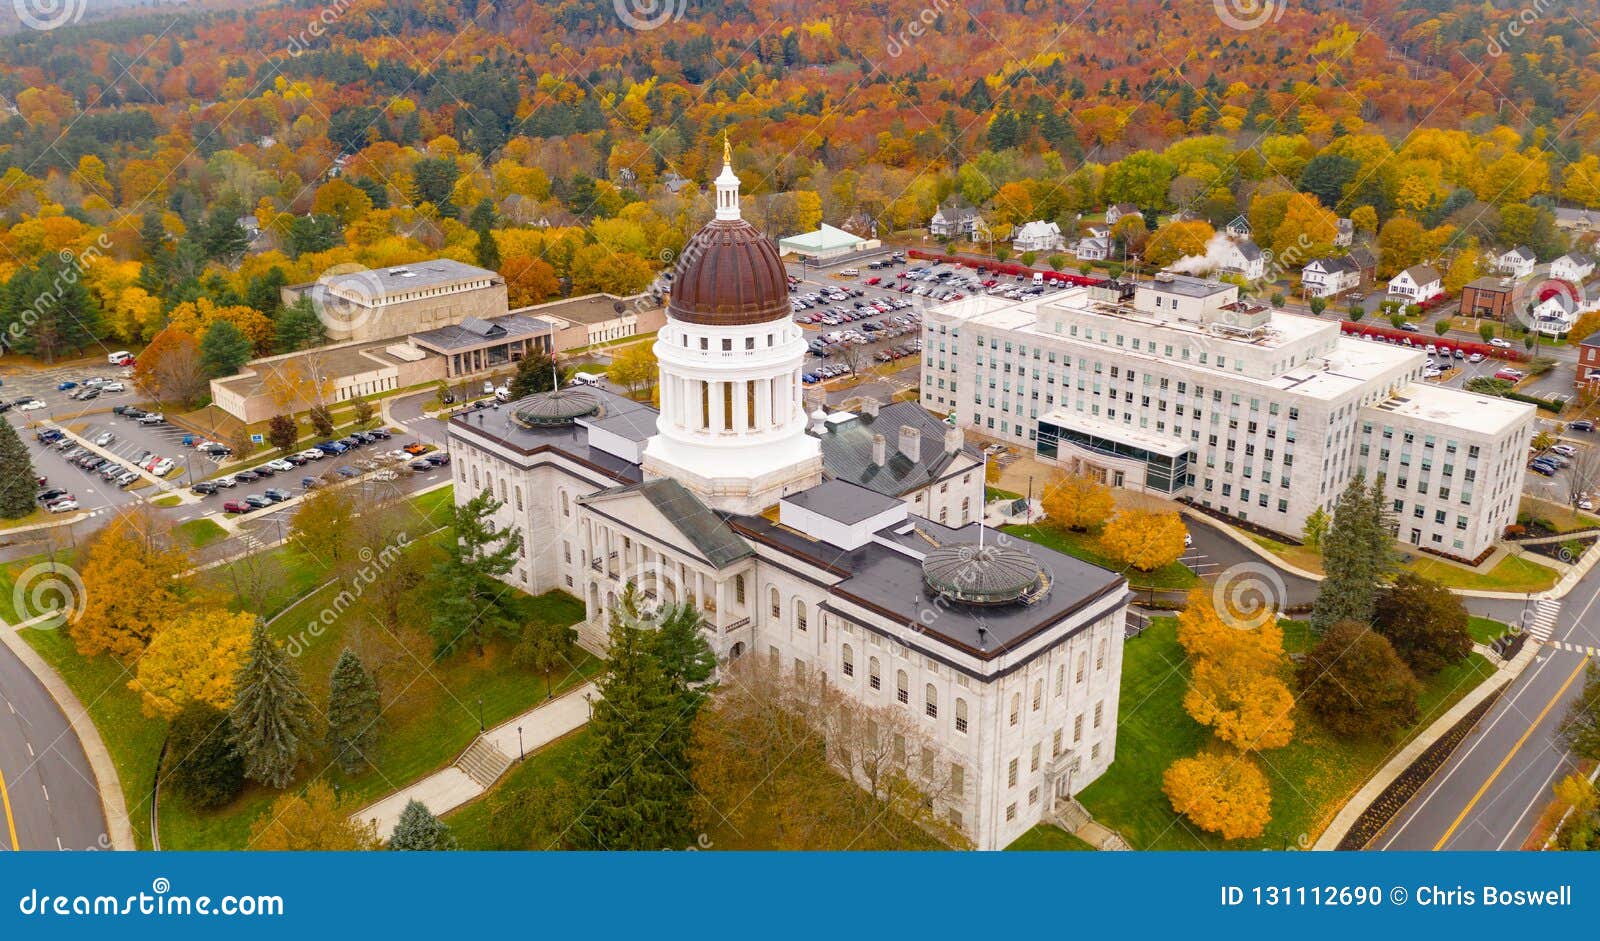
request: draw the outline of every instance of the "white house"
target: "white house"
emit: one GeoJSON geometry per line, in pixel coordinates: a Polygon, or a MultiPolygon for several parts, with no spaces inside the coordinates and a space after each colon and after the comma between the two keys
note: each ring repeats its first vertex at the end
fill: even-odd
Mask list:
{"type": "Polygon", "coordinates": [[[1339,255],[1315,259],[1303,268],[1301,274],[1303,292],[1307,297],[1326,298],[1357,289],[1361,283],[1361,273],[1359,267],[1348,258],[1339,255]]]}
{"type": "Polygon", "coordinates": [[[1226,245],[1220,248],[1222,270],[1240,275],[1250,281],[1261,280],[1266,274],[1266,256],[1253,241],[1246,239],[1239,240],[1227,240],[1226,245]]]}
{"type": "Polygon", "coordinates": [[[1600,210],[1562,207],[1555,209],[1555,224],[1557,228],[1580,231],[1587,231],[1600,229],[1600,210]]]}
{"type": "Polygon", "coordinates": [[[1251,238],[1253,231],[1248,219],[1241,213],[1226,225],[1225,232],[1230,238],[1241,239],[1247,239],[1251,238]]]}
{"type": "Polygon", "coordinates": [[[1039,220],[1027,223],[1019,228],[1013,239],[1013,247],[1016,252],[1050,252],[1059,251],[1064,248],[1064,242],[1058,223],[1039,220]]]}
{"type": "Polygon", "coordinates": [[[1551,263],[1549,267],[1551,277],[1581,285],[1594,274],[1595,262],[1593,258],[1585,254],[1575,252],[1561,256],[1551,263]]]}
{"type": "Polygon", "coordinates": [[[1106,261],[1111,255],[1111,239],[1104,237],[1088,237],[1080,240],[1077,244],[1075,252],[1077,258],[1082,261],[1106,261]]]}
{"type": "Polygon", "coordinates": [[[1420,304],[1443,293],[1441,273],[1429,265],[1415,265],[1397,274],[1388,284],[1388,294],[1390,299],[1420,304]]]}
{"type": "Polygon", "coordinates": [[[1123,218],[1130,215],[1140,215],[1141,211],[1136,205],[1126,202],[1114,204],[1108,207],[1105,215],[1106,223],[1110,226],[1114,226],[1123,218]]]}
{"type": "Polygon", "coordinates": [[[1531,274],[1538,260],[1535,255],[1529,248],[1518,246],[1500,255],[1496,260],[1496,267],[1499,271],[1509,275],[1514,278],[1522,278],[1531,274]]]}
{"type": "Polygon", "coordinates": [[[974,207],[960,204],[953,201],[939,207],[929,223],[930,233],[936,237],[972,239],[978,232],[981,222],[979,211],[974,207]]]}
{"type": "Polygon", "coordinates": [[[1352,245],[1354,236],[1353,221],[1347,217],[1337,219],[1337,228],[1333,243],[1335,247],[1348,247],[1352,245]]]}

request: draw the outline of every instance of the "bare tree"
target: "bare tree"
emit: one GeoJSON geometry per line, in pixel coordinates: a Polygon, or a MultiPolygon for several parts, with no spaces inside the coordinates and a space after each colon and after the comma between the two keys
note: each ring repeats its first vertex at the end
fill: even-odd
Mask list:
{"type": "Polygon", "coordinates": [[[1571,458],[1566,475],[1569,502],[1576,508],[1580,501],[1600,490],[1600,450],[1593,446],[1584,445],[1579,447],[1571,458]]]}
{"type": "Polygon", "coordinates": [[[697,715],[692,747],[695,786],[703,799],[702,813],[707,827],[730,822],[737,830],[770,832],[771,848],[844,849],[889,849],[929,845],[928,836],[955,848],[970,845],[967,837],[951,821],[951,811],[960,806],[961,772],[954,771],[953,757],[919,729],[910,710],[898,706],[870,707],[850,699],[816,673],[787,672],[759,657],[749,656],[726,665],[717,692],[697,715]]]}

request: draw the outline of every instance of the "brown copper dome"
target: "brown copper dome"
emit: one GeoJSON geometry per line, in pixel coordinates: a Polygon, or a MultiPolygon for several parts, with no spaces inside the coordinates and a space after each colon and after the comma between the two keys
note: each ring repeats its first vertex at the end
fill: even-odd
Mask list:
{"type": "Polygon", "coordinates": [[[786,272],[774,245],[746,222],[736,219],[714,219],[703,227],[687,244],[671,288],[668,311],[672,318],[691,323],[716,326],[732,326],[763,323],[790,317],[786,272]]]}

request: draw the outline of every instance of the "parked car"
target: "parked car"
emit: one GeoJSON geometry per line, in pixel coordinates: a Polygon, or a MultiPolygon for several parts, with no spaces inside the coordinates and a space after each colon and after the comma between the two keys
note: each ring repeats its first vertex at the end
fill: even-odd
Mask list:
{"type": "Polygon", "coordinates": [[[380,428],[374,428],[366,433],[376,440],[388,440],[392,437],[392,433],[388,429],[380,428]]]}
{"type": "Polygon", "coordinates": [[[52,513],[60,513],[74,511],[79,509],[79,504],[74,500],[68,499],[51,504],[47,506],[47,510],[52,513]]]}
{"type": "Polygon", "coordinates": [[[119,381],[112,381],[106,383],[100,387],[100,391],[108,393],[118,393],[126,391],[126,385],[119,381]]]}
{"type": "Polygon", "coordinates": [[[70,494],[63,489],[57,488],[51,488],[39,492],[36,496],[36,500],[42,505],[64,497],[70,498],[70,494]]]}
{"type": "Polygon", "coordinates": [[[230,489],[238,485],[234,475],[228,475],[216,479],[212,481],[216,486],[230,489]]]}
{"type": "Polygon", "coordinates": [[[263,491],[263,496],[275,503],[283,502],[291,498],[292,494],[286,490],[274,488],[263,491]]]}
{"type": "Polygon", "coordinates": [[[164,415],[160,413],[148,413],[137,418],[138,423],[142,425],[155,425],[165,423],[164,415]]]}
{"type": "Polygon", "coordinates": [[[215,482],[209,481],[202,481],[196,483],[190,488],[191,492],[199,495],[206,496],[218,493],[219,487],[215,482]]]}
{"type": "Polygon", "coordinates": [[[1565,444],[1556,444],[1551,449],[1554,453],[1570,458],[1576,454],[1576,449],[1574,446],[1565,444]]]}
{"type": "Polygon", "coordinates": [[[277,471],[269,464],[263,464],[251,469],[254,474],[260,479],[264,479],[274,476],[277,471]]]}
{"type": "Polygon", "coordinates": [[[239,471],[233,475],[236,482],[253,482],[260,479],[254,470],[246,469],[239,471]]]}
{"type": "Polygon", "coordinates": [[[1587,419],[1582,419],[1571,422],[1567,426],[1568,431],[1585,432],[1593,432],[1595,428],[1594,422],[1587,419]]]}
{"type": "Polygon", "coordinates": [[[435,465],[424,459],[419,459],[410,462],[409,467],[415,471],[425,472],[433,469],[435,465]]]}
{"type": "Polygon", "coordinates": [[[58,384],[57,389],[59,391],[65,391],[77,388],[78,384],[76,381],[66,380],[58,384]]]}
{"type": "Polygon", "coordinates": [[[337,473],[342,477],[347,478],[352,478],[358,476],[360,472],[355,468],[348,465],[342,465],[336,468],[337,473]]]}
{"type": "Polygon", "coordinates": [[[1495,347],[1508,349],[1512,347],[1511,342],[1498,337],[1496,338],[1491,338],[1488,342],[1495,347]]]}
{"type": "Polygon", "coordinates": [[[223,504],[224,511],[228,513],[245,513],[250,512],[251,508],[249,504],[243,501],[228,501],[223,504]]]}
{"type": "Polygon", "coordinates": [[[172,471],[176,465],[172,459],[166,458],[157,463],[151,470],[154,475],[158,477],[164,476],[172,471]]]}
{"type": "Polygon", "coordinates": [[[264,496],[251,494],[244,497],[243,502],[252,508],[259,509],[265,508],[272,505],[273,501],[266,498],[264,496]]]}
{"type": "Polygon", "coordinates": [[[96,446],[104,447],[113,443],[116,439],[115,433],[105,432],[95,438],[93,442],[96,446]]]}
{"type": "Polygon", "coordinates": [[[434,466],[441,466],[448,465],[450,461],[450,455],[444,451],[439,451],[427,455],[424,459],[434,466]]]}
{"type": "Polygon", "coordinates": [[[296,465],[285,459],[277,459],[266,462],[264,466],[269,467],[276,471],[292,471],[296,465]]]}
{"type": "Polygon", "coordinates": [[[46,408],[46,404],[42,400],[33,399],[16,406],[17,410],[22,411],[31,411],[46,408]]]}
{"type": "Polygon", "coordinates": [[[325,452],[317,448],[310,448],[303,451],[299,452],[298,456],[307,461],[320,460],[326,456],[325,452]]]}
{"type": "Polygon", "coordinates": [[[414,442],[404,446],[403,450],[410,455],[420,455],[432,449],[430,445],[420,442],[414,442]]]}

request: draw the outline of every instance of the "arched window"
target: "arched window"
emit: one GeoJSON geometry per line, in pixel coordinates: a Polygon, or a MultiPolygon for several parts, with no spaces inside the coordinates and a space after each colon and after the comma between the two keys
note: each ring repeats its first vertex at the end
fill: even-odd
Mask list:
{"type": "Polygon", "coordinates": [[[854,676],[853,652],[850,645],[846,644],[842,648],[842,674],[847,677],[854,676]]]}
{"type": "Polygon", "coordinates": [[[955,726],[958,733],[966,733],[968,725],[968,709],[966,700],[958,697],[955,702],[955,726]]]}
{"type": "Polygon", "coordinates": [[[879,690],[881,687],[881,679],[879,661],[877,657],[869,657],[869,685],[872,690],[879,690]]]}
{"type": "Polygon", "coordinates": [[[1021,701],[1019,693],[1013,693],[1011,699],[1009,715],[1009,725],[1014,726],[1018,725],[1020,710],[1020,703],[1021,701]]]}
{"type": "Polygon", "coordinates": [[[930,683],[925,685],[925,714],[930,718],[937,718],[938,712],[937,695],[936,688],[930,683]]]}
{"type": "Polygon", "coordinates": [[[794,618],[796,630],[803,632],[807,630],[807,616],[805,603],[801,599],[796,599],[794,603],[794,618]]]}
{"type": "Polygon", "coordinates": [[[781,603],[779,590],[775,586],[771,588],[769,593],[771,617],[777,619],[781,617],[781,603]]]}
{"type": "Polygon", "coordinates": [[[908,678],[907,673],[903,670],[897,670],[897,701],[902,704],[908,704],[909,698],[908,678]]]}
{"type": "Polygon", "coordinates": [[[520,485],[516,485],[514,489],[516,510],[523,511],[523,493],[520,485]]]}
{"type": "Polygon", "coordinates": [[[477,467],[472,467],[472,484],[474,491],[480,488],[480,481],[479,472],[477,467]]]}
{"type": "Polygon", "coordinates": [[[566,491],[562,490],[559,493],[559,499],[562,517],[567,517],[571,516],[568,495],[566,491]]]}

